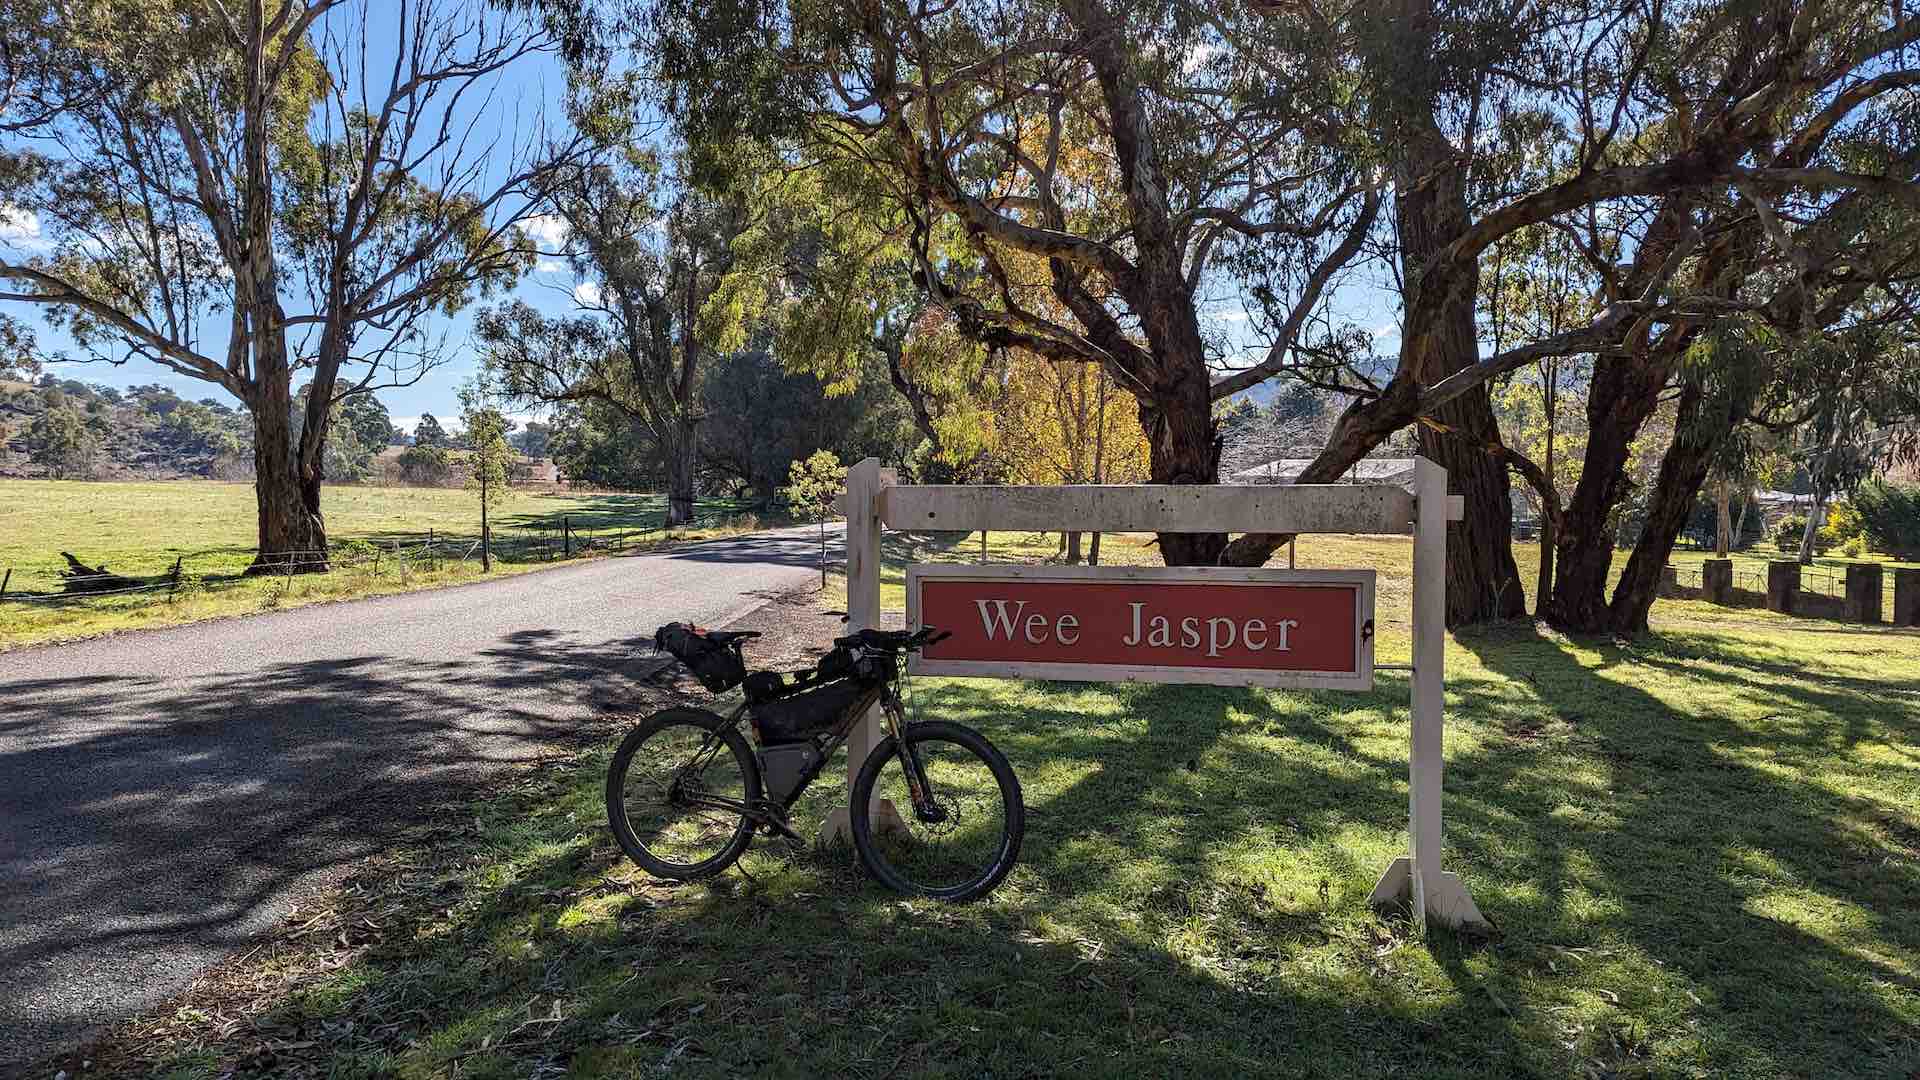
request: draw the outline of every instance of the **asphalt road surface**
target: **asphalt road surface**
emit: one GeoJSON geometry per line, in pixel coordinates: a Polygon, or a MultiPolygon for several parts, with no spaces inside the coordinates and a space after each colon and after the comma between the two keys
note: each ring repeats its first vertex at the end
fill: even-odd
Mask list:
{"type": "Polygon", "coordinates": [[[279,923],[297,893],[385,843],[382,824],[403,820],[410,808],[435,805],[491,767],[534,756],[590,713],[619,708],[637,676],[652,670],[651,632],[675,618],[722,626],[817,573],[816,533],[807,529],[759,534],[663,554],[619,557],[441,590],[307,608],[0,654],[0,1073],[80,1043],[100,1026],[161,1004],[210,964],[279,923]]]}

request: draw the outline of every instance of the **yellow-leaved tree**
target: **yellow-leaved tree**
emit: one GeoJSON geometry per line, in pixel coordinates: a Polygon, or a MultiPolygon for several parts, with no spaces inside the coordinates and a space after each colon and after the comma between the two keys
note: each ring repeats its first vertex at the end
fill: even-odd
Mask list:
{"type": "MultiPolygon", "coordinates": [[[[1132,396],[1112,386],[1105,369],[1089,364],[1047,360],[1021,350],[1010,353],[1001,395],[991,413],[994,456],[1010,482],[1047,485],[1143,482],[1149,475],[1149,447],[1139,425],[1132,396]]],[[[1082,560],[1082,534],[1070,532],[1062,534],[1062,550],[1069,564],[1082,560]]],[[[1085,558],[1089,563],[1098,563],[1100,536],[1095,532],[1085,558]]]]}

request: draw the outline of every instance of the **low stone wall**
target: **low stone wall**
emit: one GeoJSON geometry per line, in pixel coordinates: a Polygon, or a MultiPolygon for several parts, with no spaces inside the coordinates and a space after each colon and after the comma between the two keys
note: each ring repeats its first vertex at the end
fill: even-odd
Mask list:
{"type": "Polygon", "coordinates": [[[1727,607],[1757,607],[1802,617],[1832,619],[1869,625],[1920,626],[1920,569],[1894,569],[1894,601],[1889,620],[1883,619],[1884,567],[1875,563],[1859,563],[1846,566],[1844,597],[1801,589],[1801,565],[1795,560],[1774,560],[1769,563],[1763,592],[1738,586],[1731,559],[1709,559],[1701,566],[1701,586],[1681,585],[1676,567],[1665,567],[1658,593],[1661,598],[1702,599],[1727,607]]]}

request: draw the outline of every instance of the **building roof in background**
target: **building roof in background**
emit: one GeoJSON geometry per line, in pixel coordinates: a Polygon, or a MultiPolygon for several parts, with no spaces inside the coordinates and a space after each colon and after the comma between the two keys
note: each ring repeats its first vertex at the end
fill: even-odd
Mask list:
{"type": "MultiPolygon", "coordinates": [[[[1353,483],[1391,483],[1411,485],[1414,477],[1415,457],[1381,457],[1363,459],[1343,474],[1343,481],[1353,483]]],[[[1283,484],[1296,482],[1299,476],[1312,462],[1312,458],[1282,458],[1231,473],[1227,478],[1230,482],[1246,484],[1283,484]]]]}

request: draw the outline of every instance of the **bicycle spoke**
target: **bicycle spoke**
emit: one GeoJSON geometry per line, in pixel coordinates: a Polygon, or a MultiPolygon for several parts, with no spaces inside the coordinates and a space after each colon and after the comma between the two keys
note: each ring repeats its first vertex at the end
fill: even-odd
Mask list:
{"type": "Polygon", "coordinates": [[[999,858],[1008,830],[1007,809],[997,780],[988,764],[962,744],[935,739],[920,739],[917,744],[929,787],[932,807],[915,804],[903,764],[897,754],[883,766],[874,789],[875,798],[892,801],[899,818],[875,819],[875,853],[899,876],[927,891],[958,889],[986,874],[999,858]]]}
{"type": "Polygon", "coordinates": [[[744,803],[748,796],[745,773],[724,744],[693,725],[676,725],[661,729],[634,753],[621,793],[622,808],[633,835],[651,856],[673,867],[694,867],[724,852],[743,823],[741,815],[691,801],[699,797],[727,799],[744,803]]]}

